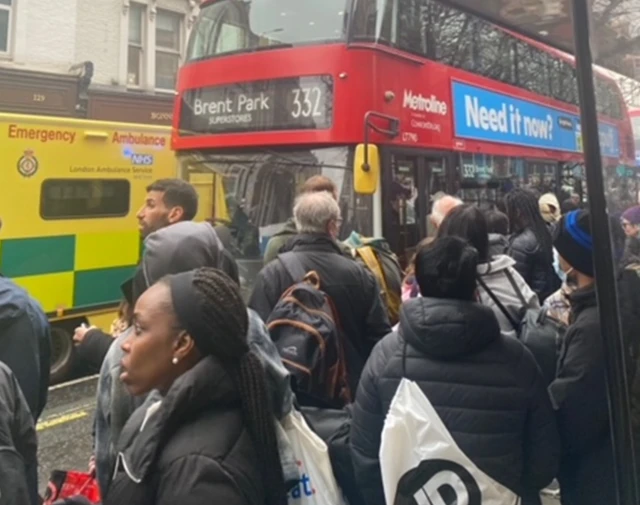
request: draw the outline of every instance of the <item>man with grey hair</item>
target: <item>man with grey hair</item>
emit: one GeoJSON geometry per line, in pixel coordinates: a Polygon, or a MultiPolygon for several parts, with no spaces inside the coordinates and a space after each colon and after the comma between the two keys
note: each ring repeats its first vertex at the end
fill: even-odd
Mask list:
{"type": "MultiPolygon", "coordinates": [[[[391,330],[387,314],[380,296],[380,289],[373,275],[357,262],[343,254],[337,242],[341,221],[340,207],[329,192],[304,193],[297,198],[294,208],[294,217],[298,233],[287,246],[306,272],[315,271],[319,276],[322,290],[333,300],[338,314],[340,326],[346,339],[347,368],[351,390],[355,392],[362,369],[374,345],[391,330]]],[[[289,287],[303,280],[292,278],[279,259],[266,265],[257,277],[249,305],[266,321],[282,295],[289,287]]]]}
{"type": "Polygon", "coordinates": [[[463,204],[463,201],[456,197],[440,192],[433,196],[435,196],[432,207],[432,211],[429,217],[429,222],[432,227],[429,231],[429,236],[435,235],[442,222],[448,213],[456,207],[463,204]]]}
{"type": "Polygon", "coordinates": [[[339,233],[341,221],[341,211],[335,199],[327,192],[321,192],[319,193],[311,193],[305,198],[300,197],[296,200],[293,212],[294,214],[294,220],[298,234],[328,234],[332,239],[337,240],[339,233]]]}

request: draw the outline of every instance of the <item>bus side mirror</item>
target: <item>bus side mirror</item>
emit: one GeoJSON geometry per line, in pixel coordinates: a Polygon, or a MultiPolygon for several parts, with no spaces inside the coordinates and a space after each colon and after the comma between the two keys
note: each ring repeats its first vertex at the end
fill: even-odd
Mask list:
{"type": "Polygon", "coordinates": [[[377,189],[380,173],[380,161],[379,152],[377,146],[372,144],[359,144],[356,148],[354,158],[354,189],[356,193],[370,195],[375,193],[377,189]]]}

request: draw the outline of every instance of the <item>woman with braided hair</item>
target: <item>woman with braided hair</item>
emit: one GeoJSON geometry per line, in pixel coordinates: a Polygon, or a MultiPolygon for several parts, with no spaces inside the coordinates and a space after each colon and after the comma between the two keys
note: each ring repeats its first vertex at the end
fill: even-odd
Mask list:
{"type": "Polygon", "coordinates": [[[126,504],[147,505],[286,505],[286,495],[276,437],[274,416],[270,406],[265,375],[260,360],[250,349],[246,339],[248,323],[247,311],[236,284],[222,272],[211,268],[196,270],[167,277],[148,289],[137,301],[134,313],[134,334],[121,345],[124,352],[121,379],[133,395],[140,395],[157,389],[162,399],[148,402],[134,413],[123,430],[117,447],[118,455],[115,477],[104,501],[106,505],[126,504]]]}
{"type": "Polygon", "coordinates": [[[511,235],[507,249],[506,254],[514,259],[516,263],[514,267],[538,296],[541,303],[559,288],[561,283],[553,268],[553,250],[551,234],[540,212],[538,200],[533,192],[517,187],[505,195],[506,212],[509,219],[511,235]]]}

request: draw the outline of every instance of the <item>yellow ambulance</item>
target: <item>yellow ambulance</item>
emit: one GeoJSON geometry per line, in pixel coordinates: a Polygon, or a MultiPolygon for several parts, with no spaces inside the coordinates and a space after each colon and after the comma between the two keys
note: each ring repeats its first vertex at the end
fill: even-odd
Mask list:
{"type": "Polygon", "coordinates": [[[136,215],[144,199],[146,186],[158,178],[176,177],[177,165],[170,147],[170,128],[142,125],[0,113],[0,189],[0,272],[22,286],[41,303],[52,323],[52,384],[68,377],[73,365],[73,330],[81,324],[93,324],[107,330],[116,315],[116,309],[121,298],[120,286],[135,270],[141,251],[141,242],[136,215]]]}

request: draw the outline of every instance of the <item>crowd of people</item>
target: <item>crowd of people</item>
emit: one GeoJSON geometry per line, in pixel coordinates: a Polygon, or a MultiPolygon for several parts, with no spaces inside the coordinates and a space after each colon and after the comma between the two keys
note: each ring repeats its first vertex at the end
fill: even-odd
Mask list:
{"type": "MultiPolygon", "coordinates": [[[[615,495],[603,348],[595,288],[590,215],[574,201],[559,203],[556,197],[516,188],[506,194],[502,208],[485,211],[445,194],[434,202],[430,219],[436,233],[419,244],[404,277],[399,321],[391,320],[379,277],[355,257],[350,247],[339,241],[341,218],[335,185],[327,177],[315,176],[304,184],[293,209],[293,219],[267,246],[268,255],[246,306],[240,294],[238,268],[221,231],[208,223],[195,223],[197,193],[183,180],[161,180],[151,185],[138,217],[146,245],[134,278],[124,284],[120,318],[109,334],[97,328],[78,328],[74,337],[79,349],[91,356],[100,372],[91,463],[105,504],[166,504],[291,505],[290,491],[300,482],[299,462],[281,422],[293,411],[307,408],[342,412],[342,463],[333,470],[351,505],[382,505],[385,501],[379,454],[386,416],[402,378],[414,381],[431,403],[458,446],[481,471],[522,498],[523,505],[540,504],[540,492],[557,479],[563,505],[614,503],[615,495]],[[293,292],[311,271],[330,310],[317,318],[328,323],[321,329],[300,321],[288,322],[289,327],[328,339],[321,344],[330,347],[333,322],[338,332],[335,378],[343,370],[346,378],[337,404],[309,394],[318,390],[299,381],[294,359],[274,341],[275,311],[301,303],[293,292]],[[554,348],[554,369],[547,378],[537,357],[519,337],[526,311],[545,313],[562,328],[554,348]]],[[[11,416],[0,416],[2,443],[13,452],[0,451],[0,491],[16,494],[12,504],[38,504],[35,424],[46,402],[48,324],[37,304],[11,282],[0,277],[0,331],[4,336],[3,312],[12,310],[12,324],[31,325],[31,348],[0,353],[0,397],[11,416]],[[31,366],[40,373],[21,376],[27,365],[10,356],[36,356],[31,366]]],[[[627,347],[633,423],[640,431],[640,374],[636,374],[640,343],[634,334],[640,326],[640,207],[632,207],[611,223],[623,237],[616,242],[623,336],[627,347]]],[[[89,503],[80,495],[60,503],[89,503]]],[[[335,432],[321,435],[331,445],[335,432]]]]}

